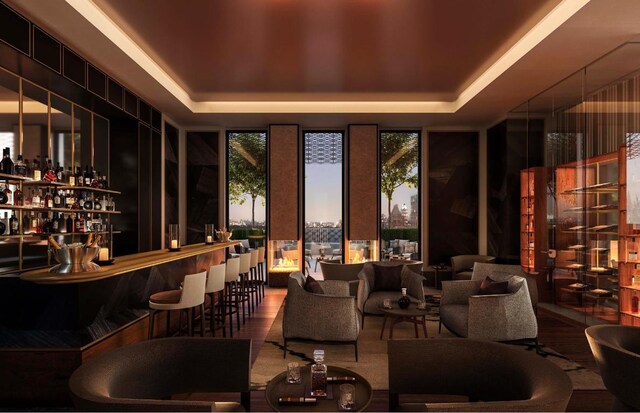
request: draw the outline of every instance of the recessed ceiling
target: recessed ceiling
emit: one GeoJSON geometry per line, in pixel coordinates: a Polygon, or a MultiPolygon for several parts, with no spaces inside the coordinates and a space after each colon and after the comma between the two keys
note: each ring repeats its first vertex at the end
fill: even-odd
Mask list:
{"type": "Polygon", "coordinates": [[[479,70],[485,68],[553,8],[561,0],[400,0],[191,0],[187,2],[171,0],[93,0],[109,17],[149,53],[196,100],[216,100],[261,95],[322,94],[324,98],[347,94],[417,94],[429,100],[453,100],[471,81],[479,70]]]}

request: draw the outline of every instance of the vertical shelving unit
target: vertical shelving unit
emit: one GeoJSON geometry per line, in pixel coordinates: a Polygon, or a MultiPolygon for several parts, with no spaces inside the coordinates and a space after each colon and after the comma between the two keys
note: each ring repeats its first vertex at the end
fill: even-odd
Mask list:
{"type": "Polygon", "coordinates": [[[547,200],[546,191],[546,167],[533,167],[520,171],[521,200],[520,217],[520,262],[523,269],[526,273],[537,275],[541,273],[546,265],[547,255],[544,251],[548,248],[547,244],[546,205],[547,200]]]}

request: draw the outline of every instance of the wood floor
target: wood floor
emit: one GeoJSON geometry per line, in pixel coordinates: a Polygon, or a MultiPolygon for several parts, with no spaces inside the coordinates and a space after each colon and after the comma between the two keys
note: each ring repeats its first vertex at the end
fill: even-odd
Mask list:
{"type": "MultiPolygon", "coordinates": [[[[597,371],[596,365],[588,345],[584,332],[584,327],[572,324],[567,320],[559,318],[548,312],[540,311],[538,316],[540,341],[545,344],[587,368],[597,371]]],[[[269,330],[280,308],[286,294],[286,289],[272,289],[266,289],[266,297],[255,313],[234,337],[247,338],[252,338],[252,360],[255,360],[269,330]]],[[[612,396],[606,391],[575,391],[568,407],[568,411],[610,411],[612,396]]],[[[388,411],[388,393],[384,391],[374,391],[373,400],[366,411],[388,411]]],[[[271,411],[266,403],[263,391],[253,391],[252,396],[252,411],[271,411]]]]}

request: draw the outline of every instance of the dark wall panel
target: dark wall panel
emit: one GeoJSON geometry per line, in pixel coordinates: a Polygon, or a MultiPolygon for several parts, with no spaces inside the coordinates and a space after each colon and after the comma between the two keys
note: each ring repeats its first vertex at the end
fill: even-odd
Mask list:
{"type": "Polygon", "coordinates": [[[151,210],[152,181],[151,170],[152,161],[151,156],[151,129],[141,123],[139,126],[139,218],[139,234],[140,252],[149,251],[152,249],[151,240],[152,215],[151,210]]]}
{"type": "MultiPolygon", "coordinates": [[[[178,129],[165,122],[165,222],[166,226],[179,222],[179,167],[178,163],[179,157],[179,133],[178,129]]],[[[165,230],[165,238],[168,237],[165,230]]],[[[168,239],[164,242],[168,245],[168,239]]]]}
{"type": "Polygon", "coordinates": [[[520,262],[520,171],[529,167],[542,166],[544,162],[544,120],[530,120],[528,127],[530,133],[527,139],[527,119],[510,119],[494,126],[487,131],[487,180],[488,214],[487,218],[488,226],[488,254],[497,257],[497,262],[517,264],[520,262]]]}
{"type": "Polygon", "coordinates": [[[429,150],[429,263],[446,263],[454,255],[477,253],[478,243],[478,134],[474,132],[432,132],[428,134],[429,150]]]}
{"type": "Polygon", "coordinates": [[[28,55],[30,52],[31,27],[30,22],[4,4],[0,2],[0,39],[23,53],[28,55]]]}
{"type": "Polygon", "coordinates": [[[217,132],[188,132],[186,136],[187,180],[187,244],[204,242],[204,225],[213,223],[217,229],[218,225],[218,194],[219,164],[218,141],[219,137],[217,132]]]}
{"type": "Polygon", "coordinates": [[[162,147],[161,135],[158,131],[152,130],[151,139],[151,199],[151,248],[154,250],[160,249],[162,241],[162,221],[161,217],[162,197],[161,189],[162,179],[161,171],[162,165],[162,160],[161,145],[162,147]]]}

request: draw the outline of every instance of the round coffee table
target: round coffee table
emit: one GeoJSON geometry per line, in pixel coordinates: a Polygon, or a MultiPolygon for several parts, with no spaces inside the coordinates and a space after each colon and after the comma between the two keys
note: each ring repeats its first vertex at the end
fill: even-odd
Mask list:
{"type": "MultiPolygon", "coordinates": [[[[332,386],[332,399],[318,398],[316,404],[302,405],[283,405],[278,403],[279,397],[311,397],[304,394],[310,390],[310,366],[300,366],[302,382],[299,384],[290,384],[286,383],[286,371],[276,376],[270,380],[266,387],[265,396],[268,404],[275,411],[280,411],[284,412],[293,411],[325,412],[334,411],[338,411],[338,404],[340,396],[339,386],[345,382],[332,383],[328,383],[327,386],[332,386]]],[[[372,396],[372,388],[369,382],[358,374],[348,369],[332,366],[328,366],[328,377],[343,376],[355,377],[356,381],[347,383],[353,384],[355,388],[356,411],[362,411],[366,409],[370,403],[372,396]]]]}
{"type": "Polygon", "coordinates": [[[403,322],[409,322],[414,324],[415,337],[419,339],[418,325],[421,325],[426,339],[428,336],[426,325],[426,316],[430,314],[430,308],[422,310],[417,308],[417,304],[411,303],[408,308],[404,309],[399,308],[397,304],[394,303],[391,309],[380,307],[380,309],[384,314],[383,325],[380,334],[380,339],[383,339],[384,330],[388,319],[391,319],[389,330],[389,339],[393,339],[393,330],[396,324],[403,322]]]}

